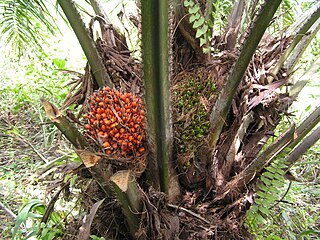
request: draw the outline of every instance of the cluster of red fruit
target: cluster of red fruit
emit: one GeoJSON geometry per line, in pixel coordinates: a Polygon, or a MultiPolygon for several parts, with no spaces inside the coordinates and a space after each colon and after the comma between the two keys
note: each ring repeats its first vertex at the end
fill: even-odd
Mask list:
{"type": "Polygon", "coordinates": [[[104,87],[104,88],[93,93],[90,102],[90,112],[85,114],[84,117],[88,123],[85,125],[86,135],[97,142],[102,145],[105,150],[106,154],[119,155],[126,157],[133,156],[138,156],[144,153],[145,149],[143,146],[143,141],[145,134],[145,126],[144,119],[145,113],[142,99],[129,92],[124,93],[117,90],[112,89],[108,87],[104,87]]]}

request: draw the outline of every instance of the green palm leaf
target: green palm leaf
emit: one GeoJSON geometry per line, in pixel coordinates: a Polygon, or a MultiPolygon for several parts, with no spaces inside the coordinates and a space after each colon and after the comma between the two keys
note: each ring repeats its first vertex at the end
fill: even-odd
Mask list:
{"type": "Polygon", "coordinates": [[[48,2],[44,0],[35,0],[31,1],[25,0],[18,0],[14,1],[6,0],[0,0],[0,26],[1,40],[7,45],[11,46],[13,50],[17,51],[21,55],[27,48],[32,47],[41,47],[41,43],[44,39],[46,31],[45,33],[44,29],[46,29],[49,33],[53,34],[57,31],[57,27],[54,19],[49,13],[47,6],[48,2]]]}

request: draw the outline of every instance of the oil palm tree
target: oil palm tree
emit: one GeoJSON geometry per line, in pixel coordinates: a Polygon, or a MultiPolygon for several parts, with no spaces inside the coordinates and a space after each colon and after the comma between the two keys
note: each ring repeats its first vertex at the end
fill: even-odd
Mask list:
{"type": "MultiPolygon", "coordinates": [[[[288,155],[287,163],[291,164],[319,139],[319,127],[308,138],[304,138],[319,122],[319,106],[298,128],[293,124],[273,142],[266,144],[305,82],[291,83],[294,67],[305,48],[319,28],[320,5],[316,4],[300,20],[291,33],[281,38],[266,31],[274,20],[282,0],[269,0],[261,4],[253,1],[248,4],[241,0],[231,5],[223,1],[155,1],[141,0],[139,9],[141,16],[131,19],[141,31],[142,62],[132,57],[122,33],[113,27],[101,5],[97,0],[89,0],[96,14],[87,29],[72,0],[57,0],[78,38],[88,60],[85,74],[75,83],[62,109],[74,104],[80,106],[79,116],[85,113],[89,125],[85,133],[51,103],[43,100],[43,104],[48,116],[74,146],[86,169],[97,182],[103,198],[110,199],[102,204],[96,218],[101,227],[94,230],[107,237],[116,238],[147,238],[151,239],[196,238],[238,239],[249,237],[242,221],[251,203],[250,199],[257,190],[256,183],[259,177],[281,152],[285,151],[288,155]],[[117,131],[123,131],[126,139],[132,135],[124,129],[132,129],[118,116],[125,106],[116,114],[116,104],[109,107],[110,99],[120,105],[122,97],[132,104],[128,111],[133,111],[134,94],[140,105],[139,112],[145,107],[146,126],[140,122],[137,127],[144,141],[127,155],[117,149],[126,150],[129,143],[111,142],[110,135],[114,128],[101,137],[98,132],[103,130],[100,113],[102,106],[115,116],[117,131]],[[224,3],[230,14],[222,32],[217,33],[215,24],[219,24],[219,9],[224,3]],[[102,36],[93,41],[92,25],[96,20],[100,23],[102,36]],[[100,99],[107,97],[106,103],[100,99]],[[118,214],[117,219],[111,213],[118,214]]],[[[88,221],[82,227],[83,240],[88,238],[93,217],[98,205],[94,205],[88,221]]],[[[106,122],[114,122],[106,115],[106,122]]],[[[138,117],[144,117],[144,110],[138,117]]]]}

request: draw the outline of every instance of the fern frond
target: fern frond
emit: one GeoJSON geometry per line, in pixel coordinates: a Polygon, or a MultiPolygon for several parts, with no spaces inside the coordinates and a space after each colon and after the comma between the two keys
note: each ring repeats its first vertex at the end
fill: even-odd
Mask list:
{"type": "Polygon", "coordinates": [[[279,158],[271,163],[268,167],[265,168],[265,172],[260,177],[261,182],[258,186],[258,190],[255,197],[255,202],[250,208],[247,213],[246,218],[246,222],[252,233],[254,233],[262,226],[267,223],[268,218],[269,219],[273,217],[270,211],[280,199],[283,199],[283,188],[285,184],[285,180],[283,176],[284,173],[283,169],[287,167],[287,163],[285,158],[279,158]]]}

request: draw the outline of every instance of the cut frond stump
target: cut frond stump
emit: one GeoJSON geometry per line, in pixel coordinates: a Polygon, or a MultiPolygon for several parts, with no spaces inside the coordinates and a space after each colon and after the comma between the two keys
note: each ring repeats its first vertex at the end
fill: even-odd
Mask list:
{"type": "Polygon", "coordinates": [[[112,183],[115,194],[122,207],[123,212],[126,217],[128,225],[130,230],[131,236],[135,236],[137,231],[139,227],[140,219],[139,221],[139,216],[142,209],[141,200],[141,195],[137,184],[134,178],[129,170],[125,171],[120,171],[113,175],[110,179],[112,183]]]}
{"type": "Polygon", "coordinates": [[[88,147],[88,143],[86,141],[84,137],[66,117],[60,112],[58,108],[48,101],[44,99],[42,99],[42,104],[45,110],[47,116],[53,123],[64,135],[72,144],[76,149],[83,149],[88,147]]]}

